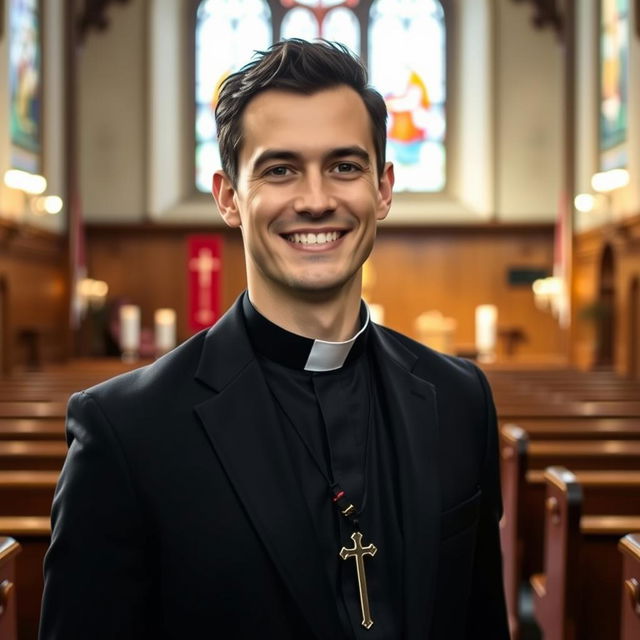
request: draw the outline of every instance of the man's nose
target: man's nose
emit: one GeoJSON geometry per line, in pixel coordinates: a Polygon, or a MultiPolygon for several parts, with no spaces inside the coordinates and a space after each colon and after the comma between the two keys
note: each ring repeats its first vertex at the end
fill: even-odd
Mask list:
{"type": "Polygon", "coordinates": [[[305,180],[301,181],[300,186],[300,191],[297,195],[294,203],[294,207],[297,213],[304,214],[314,217],[319,217],[332,212],[336,209],[336,202],[334,197],[331,193],[331,188],[326,179],[320,172],[308,173],[305,180]]]}

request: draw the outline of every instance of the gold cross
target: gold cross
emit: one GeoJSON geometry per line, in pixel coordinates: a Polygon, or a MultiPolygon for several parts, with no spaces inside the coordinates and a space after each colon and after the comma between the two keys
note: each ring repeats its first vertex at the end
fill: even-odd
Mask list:
{"type": "Polygon", "coordinates": [[[362,534],[357,531],[351,534],[351,538],[354,543],[354,547],[350,549],[343,547],[340,551],[340,556],[344,561],[351,557],[355,558],[359,591],[360,602],[362,614],[362,626],[369,630],[373,625],[373,621],[370,613],[364,561],[364,556],[369,555],[373,557],[377,553],[377,548],[372,543],[365,547],[362,546],[362,534]]]}

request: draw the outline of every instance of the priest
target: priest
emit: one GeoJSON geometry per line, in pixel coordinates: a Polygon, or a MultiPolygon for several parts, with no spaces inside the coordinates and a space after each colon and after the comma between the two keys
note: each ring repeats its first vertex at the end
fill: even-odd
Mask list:
{"type": "Polygon", "coordinates": [[[391,330],[374,324],[361,297],[362,265],[372,250],[378,222],[388,216],[395,173],[385,158],[386,110],[382,97],[368,85],[365,68],[340,44],[289,40],[276,44],[223,82],[215,112],[223,168],[213,176],[213,195],[225,224],[242,232],[248,288],[220,321],[152,364],[72,396],[67,421],[68,454],[54,500],[52,544],[47,555],[40,640],[211,638],[301,640],[460,640],[470,638],[508,639],[498,529],[501,512],[495,412],[486,378],[473,363],[439,354],[391,330]]]}

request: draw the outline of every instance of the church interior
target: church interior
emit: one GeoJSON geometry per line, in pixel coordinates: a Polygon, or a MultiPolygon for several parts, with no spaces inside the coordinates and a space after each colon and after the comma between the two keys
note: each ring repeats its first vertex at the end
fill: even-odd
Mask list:
{"type": "MultiPolygon", "coordinates": [[[[475,360],[487,374],[497,403],[504,515],[501,524],[505,586],[512,639],[627,640],[640,638],[640,0],[425,0],[421,2],[237,0],[238,11],[274,11],[267,36],[274,41],[316,20],[317,33],[331,39],[331,30],[322,31],[321,8],[353,13],[361,55],[382,83],[396,64],[396,76],[383,93],[390,109],[389,148],[403,171],[388,218],[379,224],[375,248],[363,271],[363,295],[375,320],[437,350],[475,360]],[[438,64],[401,60],[385,36],[384,11],[404,11],[410,3],[440,23],[438,64]],[[417,164],[426,157],[441,171],[421,180],[417,164]],[[310,20],[285,15],[293,6],[310,20]]],[[[225,226],[209,192],[197,185],[217,147],[204,109],[212,110],[216,88],[209,82],[204,103],[197,97],[208,76],[206,56],[217,56],[202,21],[217,19],[216,0],[0,0],[0,591],[0,640],[36,639],[42,586],[42,561],[50,536],[49,510],[65,452],[65,410],[69,394],[154,359],[218,320],[246,287],[241,232],[225,226]]],[[[426,19],[405,17],[397,24],[435,29],[426,19]]],[[[238,56],[260,47],[251,42],[238,56]]]]}

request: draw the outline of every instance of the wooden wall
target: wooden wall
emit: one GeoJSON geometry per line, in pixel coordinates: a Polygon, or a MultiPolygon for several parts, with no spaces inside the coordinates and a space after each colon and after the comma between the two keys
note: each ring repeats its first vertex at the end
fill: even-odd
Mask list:
{"type": "MultiPolygon", "coordinates": [[[[521,360],[558,360],[563,352],[562,335],[550,315],[535,309],[530,286],[510,286],[506,280],[509,267],[552,268],[553,232],[551,225],[480,225],[460,227],[401,228],[381,227],[371,263],[376,278],[369,295],[370,301],[385,307],[385,324],[417,338],[414,326],[416,317],[425,311],[435,309],[457,320],[456,345],[466,349],[474,343],[474,309],[477,304],[492,303],[499,307],[499,327],[507,329],[521,329],[526,339],[518,348],[515,358],[521,360]]],[[[141,306],[143,326],[152,327],[154,309],[167,306],[178,309],[178,336],[181,341],[188,336],[185,314],[187,301],[186,282],[186,237],[191,233],[221,233],[224,237],[222,304],[226,309],[245,286],[242,245],[239,232],[223,229],[163,226],[145,224],[134,226],[88,226],[88,261],[90,277],[106,281],[110,288],[110,298],[125,298],[141,306]]],[[[504,359],[505,351],[503,342],[499,346],[499,355],[504,359]]]]}
{"type": "Polygon", "coordinates": [[[586,232],[575,238],[574,260],[573,297],[574,302],[571,353],[572,361],[581,368],[586,369],[599,365],[599,354],[606,339],[601,325],[607,325],[606,297],[612,298],[612,315],[610,319],[611,340],[613,344],[613,365],[618,374],[640,379],[640,215],[623,221],[586,232]]]}
{"type": "Polygon", "coordinates": [[[68,286],[68,270],[66,240],[63,236],[7,222],[0,222],[0,366],[3,372],[36,364],[35,361],[54,361],[66,358],[69,351],[68,286]]]}

